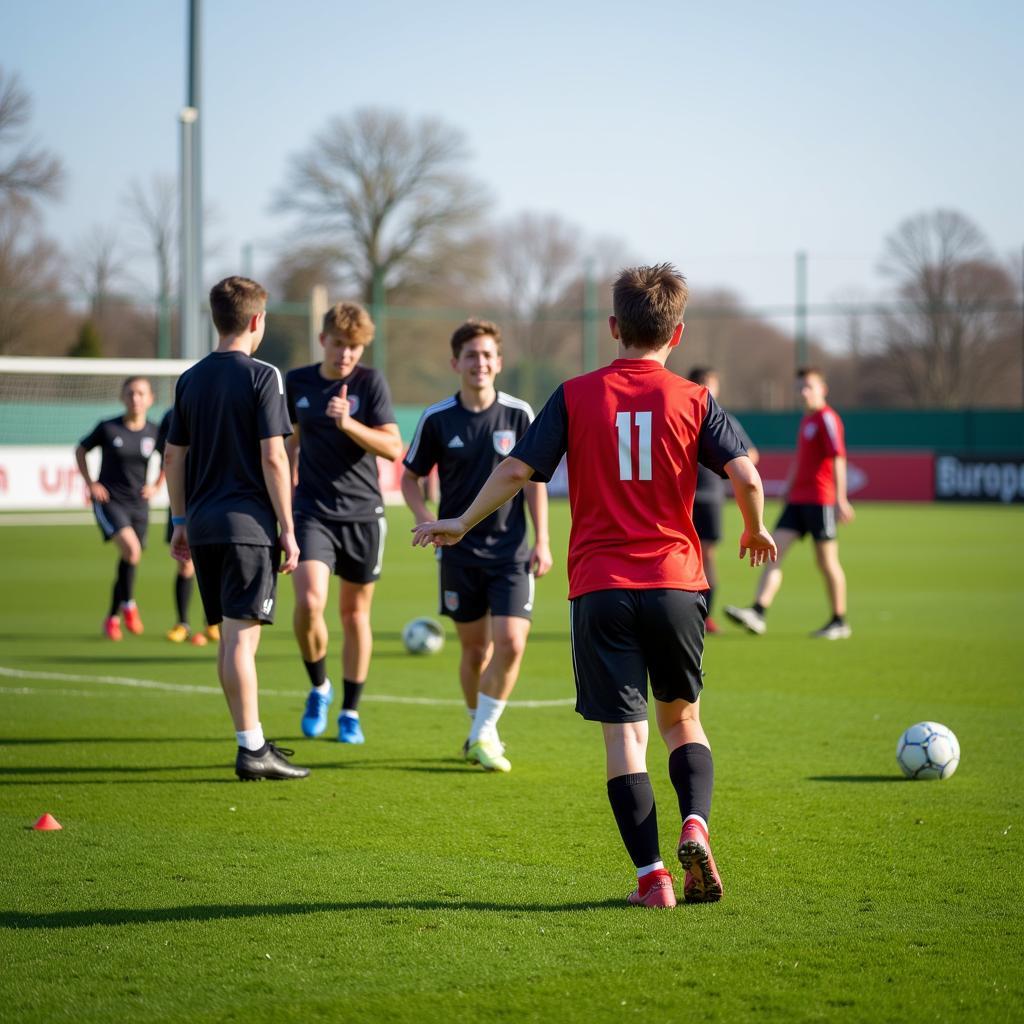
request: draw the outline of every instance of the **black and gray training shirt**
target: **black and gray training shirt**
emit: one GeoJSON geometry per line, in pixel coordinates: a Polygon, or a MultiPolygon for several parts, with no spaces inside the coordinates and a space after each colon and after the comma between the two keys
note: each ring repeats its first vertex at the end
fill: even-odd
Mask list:
{"type": "Polygon", "coordinates": [[[145,485],[149,459],[155,451],[158,434],[158,426],[147,420],[142,428],[132,431],[125,424],[122,416],[99,422],[89,434],[80,440],[79,445],[87,451],[101,447],[101,464],[97,481],[107,489],[114,503],[137,506],[148,504],[140,492],[145,485]]]}

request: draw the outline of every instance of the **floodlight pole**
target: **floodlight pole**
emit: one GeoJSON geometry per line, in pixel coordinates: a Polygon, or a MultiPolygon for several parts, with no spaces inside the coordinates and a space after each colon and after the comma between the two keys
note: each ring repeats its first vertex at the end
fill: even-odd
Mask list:
{"type": "Polygon", "coordinates": [[[182,357],[198,359],[209,345],[204,343],[200,305],[203,288],[201,126],[200,122],[201,70],[201,0],[189,0],[188,61],[187,104],[181,115],[182,132],[181,139],[181,303],[182,357]]]}
{"type": "Polygon", "coordinates": [[[796,254],[795,277],[795,353],[797,369],[808,364],[807,309],[807,253],[799,250],[796,254]]]}

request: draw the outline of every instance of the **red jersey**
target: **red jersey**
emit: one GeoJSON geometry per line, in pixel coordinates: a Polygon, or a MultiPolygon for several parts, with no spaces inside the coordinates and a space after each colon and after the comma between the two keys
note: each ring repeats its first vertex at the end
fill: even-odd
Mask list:
{"type": "Polygon", "coordinates": [[[596,590],[664,588],[697,591],[707,589],[698,539],[691,517],[699,461],[723,477],[726,463],[746,452],[726,417],[704,387],[688,382],[651,359],[617,359],[607,367],[568,381],[557,389],[511,454],[534,469],[534,480],[549,480],[564,452],[567,456],[572,525],[568,558],[570,599],[596,590]]]}
{"type": "Polygon", "coordinates": [[[797,466],[788,497],[790,503],[833,505],[837,502],[833,458],[846,455],[843,424],[835,410],[826,405],[822,409],[806,414],[801,421],[798,434],[797,457],[797,466]]]}

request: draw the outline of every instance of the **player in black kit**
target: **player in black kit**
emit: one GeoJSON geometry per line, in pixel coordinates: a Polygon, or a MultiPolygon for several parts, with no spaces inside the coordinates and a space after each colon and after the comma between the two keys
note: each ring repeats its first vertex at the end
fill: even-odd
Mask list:
{"type": "Polygon", "coordinates": [[[234,770],[241,780],[300,778],[310,773],[287,762],[290,752],[265,739],[259,717],[256,657],[262,623],[273,623],[279,557],[284,556],[279,572],[292,573],[299,559],[291,512],[291,483],[284,438],[291,434],[281,374],[277,368],[252,357],[264,335],[267,291],[245,277],[229,277],[210,290],[210,313],[219,336],[218,347],[179,377],[164,459],[173,523],[171,553],[180,563],[192,557],[207,621],[212,625],[223,623],[218,654],[218,674],[234,723],[238,748],[234,770]]]}
{"type": "Polygon", "coordinates": [[[122,640],[120,617],[123,612],[126,627],[131,633],[142,634],[143,626],[134,598],[134,578],[146,541],[150,498],[157,488],[146,483],[149,459],[155,451],[158,430],[157,425],[147,420],[146,413],[154,402],[150,381],[143,377],[130,377],[122,385],[121,397],[126,414],[99,423],[75,448],[75,458],[92,500],[93,511],[105,541],[113,541],[120,555],[109,611],[104,623],[104,632],[111,641],[122,640]],[[101,447],[102,458],[98,479],[92,480],[85,454],[96,447],[101,447]]]}
{"type": "Polygon", "coordinates": [[[364,309],[357,304],[340,302],[326,312],[320,337],[323,353],[322,362],[290,371],[286,378],[286,391],[293,432],[287,443],[295,488],[294,507],[299,563],[293,578],[296,597],[294,629],[311,687],[300,726],[305,736],[316,737],[325,731],[334,690],[326,669],[328,633],[324,615],[332,572],[340,577],[340,616],[344,638],[342,660],[343,700],[338,722],[338,740],[344,743],[363,743],[365,739],[357,707],[367,679],[372,649],[371,608],[375,585],[380,576],[387,525],[378,477],[377,456],[393,461],[401,455],[402,444],[386,382],[377,370],[358,365],[365,348],[373,340],[374,324],[364,309]]]}
{"type": "MultiPolygon", "coordinates": [[[[530,482],[522,493],[471,529],[462,545],[440,549],[440,611],[454,620],[461,644],[460,681],[473,725],[464,750],[467,759],[493,771],[509,772],[511,766],[497,733],[497,722],[516,683],[533,611],[534,579],[548,572],[552,563],[548,533],[546,485],[530,482]],[[528,548],[523,495],[534,525],[535,544],[528,548]]],[[[425,410],[404,461],[402,493],[418,524],[434,519],[424,500],[419,482],[437,466],[440,480],[439,518],[462,514],[497,464],[509,454],[534,417],[528,403],[495,390],[494,381],[502,366],[500,329],[493,322],[470,320],[456,330],[451,340],[452,368],[462,377],[459,392],[425,410]]]]}

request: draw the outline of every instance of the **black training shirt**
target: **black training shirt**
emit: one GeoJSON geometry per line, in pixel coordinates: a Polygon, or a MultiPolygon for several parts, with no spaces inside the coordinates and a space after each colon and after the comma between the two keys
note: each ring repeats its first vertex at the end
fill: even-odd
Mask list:
{"type": "Polygon", "coordinates": [[[191,545],[229,543],[274,546],[277,536],[276,516],[263,478],[260,441],[275,436],[288,436],[291,432],[281,375],[278,368],[237,351],[211,353],[183,374],[177,384],[168,443],[189,448],[186,470],[186,506],[188,539],[191,545]]]}
{"type": "MultiPolygon", "coordinates": [[[[461,515],[470,505],[495,467],[507,456],[533,420],[533,413],[528,403],[498,391],[496,400],[489,408],[480,412],[471,412],[463,406],[458,393],[430,407],[423,413],[404,463],[415,476],[426,477],[437,464],[440,483],[439,519],[461,515]]],[[[440,548],[442,560],[450,564],[474,564],[482,560],[494,563],[525,561],[528,554],[523,491],[471,529],[459,545],[440,548]]]]}
{"type": "Polygon", "coordinates": [[[145,485],[149,459],[155,450],[158,432],[157,425],[147,420],[140,430],[131,430],[125,426],[122,416],[100,422],[79,444],[87,451],[100,446],[102,455],[100,471],[96,481],[108,489],[112,502],[129,505],[143,505],[147,503],[140,492],[145,485]]]}
{"type": "Polygon", "coordinates": [[[379,371],[357,365],[345,379],[329,380],[321,375],[319,363],[293,370],[286,375],[285,383],[290,421],[299,426],[299,454],[298,483],[294,499],[294,510],[330,520],[359,522],[376,521],[384,512],[376,457],[343,433],[326,414],[326,406],[346,385],[351,417],[368,427],[375,428],[395,422],[388,386],[379,371]]]}

